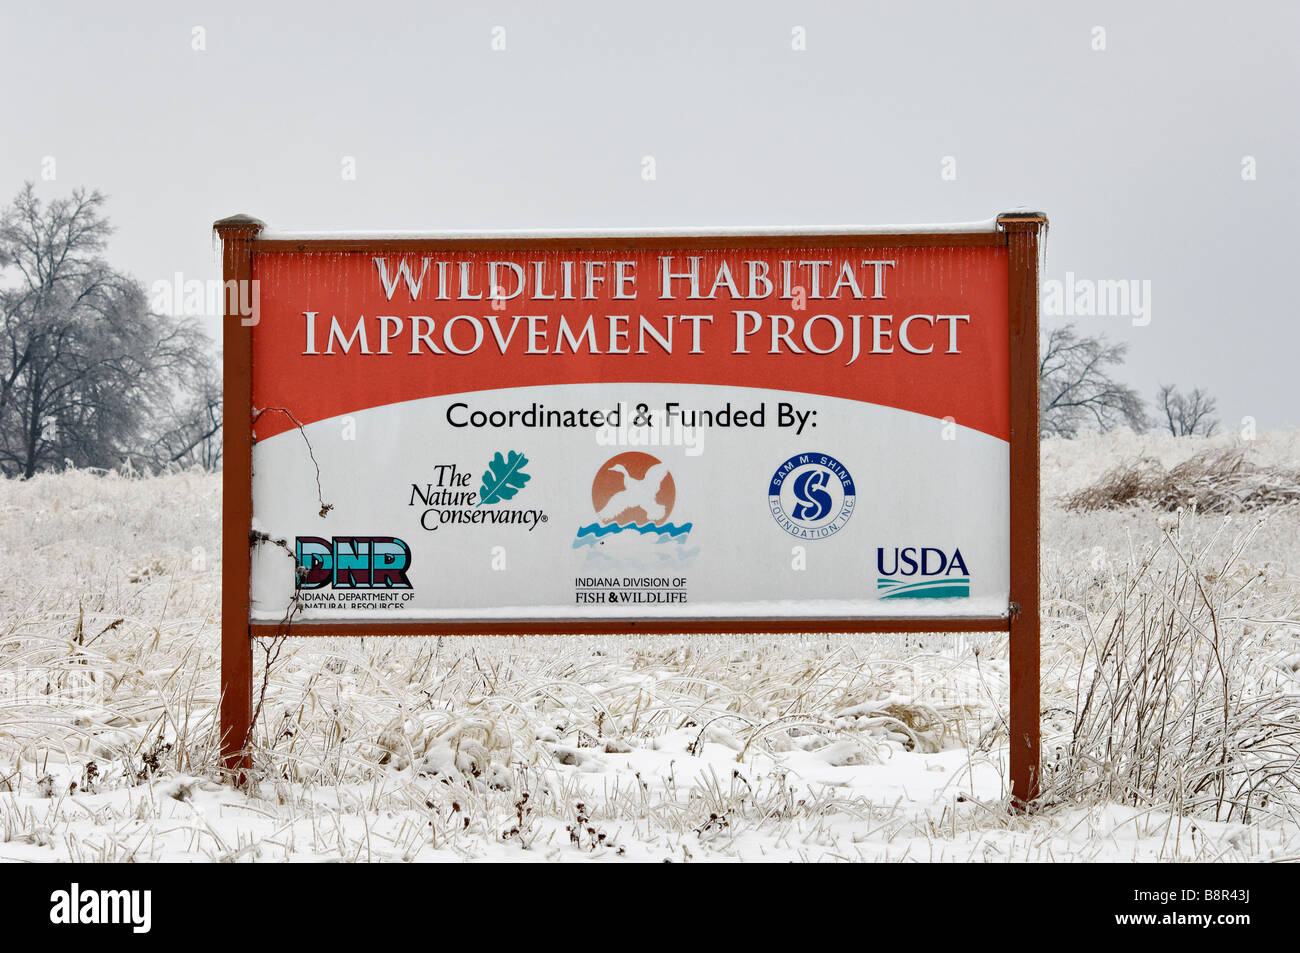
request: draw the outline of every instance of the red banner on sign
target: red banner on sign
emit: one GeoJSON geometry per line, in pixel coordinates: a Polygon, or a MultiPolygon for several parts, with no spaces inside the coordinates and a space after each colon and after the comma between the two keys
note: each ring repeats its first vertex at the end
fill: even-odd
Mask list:
{"type": "MultiPolygon", "coordinates": [[[[514,387],[606,382],[660,382],[767,388],[851,399],[948,419],[1005,440],[1009,437],[1007,250],[1004,246],[877,248],[867,247],[693,250],[369,252],[264,253],[252,260],[258,310],[253,335],[252,399],[256,408],[284,408],[301,424],[418,398],[514,387]]],[[[285,414],[264,414],[255,425],[260,440],[293,427],[285,414]]]]}

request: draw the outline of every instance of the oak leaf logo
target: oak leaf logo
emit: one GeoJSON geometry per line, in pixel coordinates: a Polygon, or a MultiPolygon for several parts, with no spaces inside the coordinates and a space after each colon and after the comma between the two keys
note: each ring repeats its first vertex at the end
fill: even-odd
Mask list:
{"type": "Polygon", "coordinates": [[[532,477],[522,469],[530,462],[523,454],[516,451],[511,451],[504,458],[501,452],[497,452],[489,464],[489,469],[483,473],[478,505],[491,504],[504,500],[510,500],[532,477]]]}

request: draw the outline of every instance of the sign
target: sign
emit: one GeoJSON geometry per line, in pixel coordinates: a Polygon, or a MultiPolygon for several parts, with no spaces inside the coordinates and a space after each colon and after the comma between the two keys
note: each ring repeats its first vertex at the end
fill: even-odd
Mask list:
{"type": "Polygon", "coordinates": [[[347,236],[274,235],[244,217],[218,223],[226,253],[227,314],[227,544],[253,533],[247,563],[225,577],[242,635],[490,632],[1007,630],[1028,612],[1037,631],[1037,215],[957,228],[840,233],[347,236]]]}

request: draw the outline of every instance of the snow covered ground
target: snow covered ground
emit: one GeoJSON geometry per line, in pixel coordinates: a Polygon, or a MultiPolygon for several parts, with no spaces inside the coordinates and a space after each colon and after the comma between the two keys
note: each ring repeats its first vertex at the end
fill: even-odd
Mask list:
{"type": "MultiPolygon", "coordinates": [[[[1006,811],[1006,640],[988,637],[696,637],[293,640],[275,658],[258,727],[258,777],[247,792],[219,783],[214,720],[218,671],[220,477],[189,472],[140,480],[72,472],[0,485],[0,787],[0,859],[13,860],[712,860],[1220,860],[1300,858],[1300,771],[1283,763],[1247,813],[1195,804],[1062,796],[1032,817],[1006,811]]],[[[1279,691],[1296,703],[1300,680],[1300,507],[1232,516],[1170,514],[1143,508],[1088,514],[1065,512],[1057,500],[1139,452],[1169,464],[1238,439],[1180,440],[1126,433],[1044,443],[1044,748],[1048,755],[1069,744],[1084,657],[1080,647],[1092,624],[1111,619],[1126,567],[1141,564],[1166,533],[1201,566],[1226,564],[1239,543],[1245,546],[1223,580],[1197,569],[1207,587],[1226,586],[1214,621],[1252,676],[1238,692],[1279,691]]],[[[1260,462],[1300,462],[1300,431],[1268,433],[1248,444],[1260,462]]],[[[1283,727],[1295,726],[1299,701],[1283,712],[1283,727]]]]}

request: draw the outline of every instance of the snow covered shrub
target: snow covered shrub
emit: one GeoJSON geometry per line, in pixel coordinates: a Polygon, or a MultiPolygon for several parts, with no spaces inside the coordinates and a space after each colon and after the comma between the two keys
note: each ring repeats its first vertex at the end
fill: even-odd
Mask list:
{"type": "Polygon", "coordinates": [[[1285,640],[1273,638],[1272,622],[1248,594],[1263,575],[1241,566],[1241,556],[1261,523],[1235,541],[1217,564],[1208,555],[1227,523],[1210,540],[1198,539],[1196,515],[1181,514],[1160,541],[1129,557],[1100,612],[1079,608],[1079,653],[1072,663],[1074,687],[1071,731],[1058,744],[1045,744],[1043,781],[1047,802],[1118,803],[1174,810],[1179,814],[1250,823],[1269,816],[1294,822],[1300,818],[1300,696],[1294,674],[1285,663],[1285,640]]]}
{"type": "Polygon", "coordinates": [[[1259,465],[1248,459],[1245,450],[1238,448],[1206,450],[1168,469],[1151,457],[1142,456],[1119,464],[1108,471],[1095,483],[1068,496],[1065,501],[1067,508],[1086,511],[1117,508],[1134,504],[1152,504],[1170,512],[1189,505],[1208,512],[1238,512],[1300,501],[1300,470],[1277,464],[1259,465]]]}

